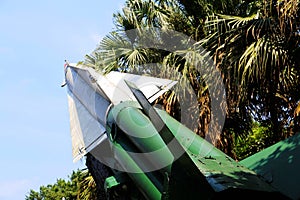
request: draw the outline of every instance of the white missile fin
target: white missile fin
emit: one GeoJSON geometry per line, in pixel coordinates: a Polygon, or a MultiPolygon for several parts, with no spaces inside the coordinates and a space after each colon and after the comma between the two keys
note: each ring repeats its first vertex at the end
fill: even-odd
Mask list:
{"type": "Polygon", "coordinates": [[[68,94],[68,99],[70,119],[70,128],[72,143],[72,148],[73,162],[76,162],[82,158],[86,153],[91,151],[94,147],[106,139],[105,128],[97,121],[80,101],[69,91],[68,94]]]}
{"type": "Polygon", "coordinates": [[[124,73],[113,71],[105,75],[98,72],[92,68],[81,65],[73,64],[69,66],[83,70],[87,70],[90,74],[92,80],[95,80],[107,98],[115,105],[123,101],[132,100],[136,101],[136,99],[126,84],[124,80],[126,80],[131,82],[138,87],[138,89],[142,91],[150,103],[154,102],[160,96],[164,93],[172,88],[177,82],[172,80],[152,77],[144,75],[137,75],[128,73],[124,73]]]}
{"type": "Polygon", "coordinates": [[[177,82],[172,80],[166,79],[157,78],[148,76],[125,73],[115,72],[113,71],[106,75],[107,79],[111,81],[114,85],[118,85],[118,88],[122,89],[130,98],[136,100],[134,96],[126,84],[124,80],[131,82],[138,87],[139,91],[140,89],[146,97],[150,103],[154,102],[156,99],[168,90],[172,88],[177,82]]]}

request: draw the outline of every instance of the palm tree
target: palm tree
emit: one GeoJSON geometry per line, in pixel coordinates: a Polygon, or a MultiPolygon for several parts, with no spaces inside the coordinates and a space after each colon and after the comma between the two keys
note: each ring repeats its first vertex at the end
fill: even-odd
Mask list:
{"type": "Polygon", "coordinates": [[[295,0],[276,1],[264,0],[259,1],[247,1],[247,4],[239,7],[240,16],[228,15],[214,15],[207,23],[207,30],[213,35],[207,40],[203,40],[201,44],[205,45],[213,51],[217,66],[221,69],[225,79],[229,109],[228,117],[236,115],[240,116],[244,120],[253,118],[257,121],[270,125],[274,136],[271,140],[276,142],[288,136],[292,131],[292,124],[298,123],[293,116],[294,111],[300,98],[299,93],[299,63],[298,59],[299,53],[299,1],[295,0]]]}

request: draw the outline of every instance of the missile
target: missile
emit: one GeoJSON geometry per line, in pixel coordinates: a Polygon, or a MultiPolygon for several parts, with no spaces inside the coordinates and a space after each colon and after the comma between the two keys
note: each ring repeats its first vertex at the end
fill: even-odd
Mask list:
{"type": "MultiPolygon", "coordinates": [[[[89,153],[114,171],[125,173],[130,179],[130,183],[139,190],[145,199],[157,200],[162,199],[193,199],[197,198],[210,199],[230,198],[257,197],[264,195],[273,199],[288,199],[260,177],[256,173],[237,162],[173,118],[166,112],[151,105],[155,100],[175,85],[176,81],[126,73],[114,72],[103,74],[92,68],[77,64],[66,64],[65,69],[65,80],[67,87],[67,92],[69,108],[73,158],[74,163],[89,153]]],[[[106,190],[112,189],[117,183],[111,185],[106,190]]]]}

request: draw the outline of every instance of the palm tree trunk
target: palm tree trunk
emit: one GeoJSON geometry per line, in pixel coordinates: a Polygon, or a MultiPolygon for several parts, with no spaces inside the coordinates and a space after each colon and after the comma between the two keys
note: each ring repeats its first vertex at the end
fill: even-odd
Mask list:
{"type": "Polygon", "coordinates": [[[107,199],[106,196],[106,194],[104,188],[104,183],[106,178],[112,175],[112,173],[109,168],[104,165],[100,162],[94,157],[90,154],[88,153],[86,156],[86,165],[88,169],[95,181],[96,182],[97,194],[99,200],[103,200],[107,199]]]}

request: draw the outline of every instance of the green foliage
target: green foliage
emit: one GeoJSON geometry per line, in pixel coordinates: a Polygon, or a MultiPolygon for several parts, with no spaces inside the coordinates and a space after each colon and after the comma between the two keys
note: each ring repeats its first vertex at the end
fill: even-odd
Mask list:
{"type": "Polygon", "coordinates": [[[29,195],[26,196],[25,200],[63,200],[61,199],[70,200],[75,200],[79,199],[92,200],[97,199],[96,185],[91,176],[87,170],[76,170],[78,171],[73,171],[68,180],[61,179],[57,179],[56,183],[52,184],[48,184],[47,186],[40,186],[39,191],[30,190],[29,195]]]}
{"type": "Polygon", "coordinates": [[[257,122],[253,122],[252,125],[252,130],[250,134],[246,136],[236,136],[235,139],[234,145],[236,156],[238,160],[241,160],[254,154],[264,149],[265,148],[270,146],[276,142],[272,139],[273,134],[270,127],[266,126],[264,126],[261,124],[257,122]]]}

